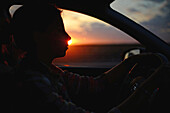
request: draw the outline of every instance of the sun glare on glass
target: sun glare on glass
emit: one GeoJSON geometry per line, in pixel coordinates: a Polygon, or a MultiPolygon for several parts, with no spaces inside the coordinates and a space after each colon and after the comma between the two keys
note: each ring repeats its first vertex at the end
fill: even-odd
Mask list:
{"type": "Polygon", "coordinates": [[[73,40],[69,40],[68,43],[68,45],[71,45],[72,41],[73,40]]]}

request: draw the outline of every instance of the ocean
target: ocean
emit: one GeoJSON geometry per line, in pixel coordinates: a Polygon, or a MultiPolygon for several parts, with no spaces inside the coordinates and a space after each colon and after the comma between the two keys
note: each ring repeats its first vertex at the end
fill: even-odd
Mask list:
{"type": "Polygon", "coordinates": [[[123,44],[119,45],[75,45],[69,46],[69,48],[66,53],[66,56],[61,58],[58,58],[54,59],[53,63],[58,66],[75,67],[102,67],[100,68],[104,67],[109,68],[114,66],[120,62],[122,61],[124,53],[128,50],[132,48],[142,47],[140,46],[142,45],[134,44],[123,44]]]}

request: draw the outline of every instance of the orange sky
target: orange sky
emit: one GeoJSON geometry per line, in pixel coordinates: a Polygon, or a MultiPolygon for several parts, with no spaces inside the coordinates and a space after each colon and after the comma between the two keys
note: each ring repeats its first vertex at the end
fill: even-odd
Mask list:
{"type": "Polygon", "coordinates": [[[72,38],[72,45],[77,45],[100,44],[105,44],[130,43],[135,43],[136,41],[132,40],[134,39],[129,38],[129,36],[116,29],[112,26],[102,21],[92,17],[78,13],[65,10],[62,13],[63,20],[64,22],[65,28],[68,33],[72,38]]]}

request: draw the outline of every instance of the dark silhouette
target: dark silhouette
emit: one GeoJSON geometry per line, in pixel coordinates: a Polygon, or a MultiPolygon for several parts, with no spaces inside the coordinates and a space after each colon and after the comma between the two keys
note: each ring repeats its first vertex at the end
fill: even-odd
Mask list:
{"type": "Polygon", "coordinates": [[[156,55],[152,54],[146,54],[133,56],[127,59],[103,74],[96,78],[82,76],[65,71],[51,64],[53,59],[56,58],[65,56],[66,51],[68,47],[67,41],[72,38],[66,33],[60,13],[62,12],[52,5],[24,5],[15,12],[12,22],[14,39],[18,48],[22,49],[26,54],[25,56],[16,69],[15,80],[16,83],[13,101],[13,111],[18,112],[27,113],[35,112],[40,113],[44,112],[55,113],[87,113],[93,111],[99,113],[107,112],[112,113],[134,113],[146,106],[149,97],[148,94],[154,90],[157,86],[157,81],[156,79],[160,73],[159,73],[162,68],[158,68],[157,73],[152,74],[146,81],[142,83],[138,89],[130,96],[121,103],[116,103],[116,99],[115,95],[118,95],[116,89],[119,89],[117,84],[121,83],[123,79],[129,72],[136,63],[136,62],[144,60],[159,59],[156,55]],[[104,110],[101,108],[104,107],[104,110]]]}

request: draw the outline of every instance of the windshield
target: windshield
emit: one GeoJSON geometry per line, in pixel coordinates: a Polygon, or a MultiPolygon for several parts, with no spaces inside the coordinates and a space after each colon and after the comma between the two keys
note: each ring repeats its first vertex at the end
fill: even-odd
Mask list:
{"type": "Polygon", "coordinates": [[[170,37],[169,39],[170,33],[170,1],[168,0],[116,0],[110,4],[110,7],[115,10],[128,17],[134,21],[141,25],[155,34],[163,40],[167,42],[168,43],[170,43],[170,37]]]}

